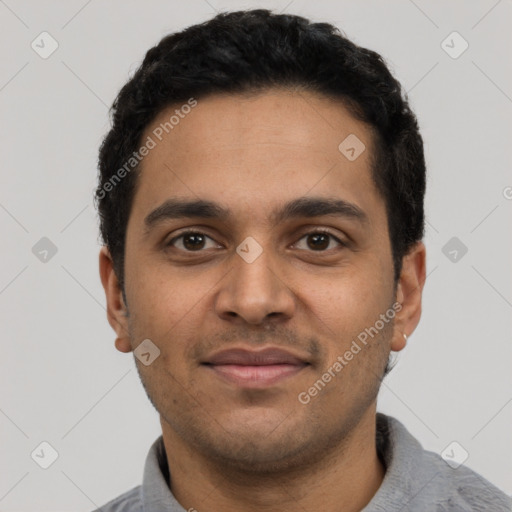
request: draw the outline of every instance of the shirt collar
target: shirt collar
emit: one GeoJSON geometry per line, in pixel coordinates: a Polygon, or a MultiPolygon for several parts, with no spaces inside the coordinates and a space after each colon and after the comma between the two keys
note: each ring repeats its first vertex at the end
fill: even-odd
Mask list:
{"type": "Polygon", "coordinates": [[[169,480],[169,469],[162,434],[154,442],[150,449],[145,463],[141,493],[142,507],[144,512],[183,512],[185,509],[177,502],[168,485],[169,480]]]}
{"type": "MultiPolygon", "coordinates": [[[[415,481],[413,476],[416,472],[421,460],[423,450],[420,444],[406,429],[403,424],[394,418],[378,412],[376,418],[377,440],[377,448],[378,454],[386,469],[385,477],[380,487],[368,505],[361,512],[370,512],[374,510],[386,510],[386,504],[393,503],[405,503],[408,496],[414,496],[420,489],[420,482],[415,481]]],[[[155,440],[150,449],[145,463],[141,496],[144,512],[185,512],[184,508],[177,502],[168,485],[170,474],[162,435],[155,440]]]]}

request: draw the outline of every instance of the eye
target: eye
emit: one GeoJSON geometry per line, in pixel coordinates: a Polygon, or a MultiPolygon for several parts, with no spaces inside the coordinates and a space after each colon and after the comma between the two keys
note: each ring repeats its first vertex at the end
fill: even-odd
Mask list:
{"type": "Polygon", "coordinates": [[[329,247],[331,240],[335,240],[341,247],[346,247],[347,245],[327,230],[318,230],[309,232],[302,236],[300,240],[307,239],[307,246],[315,252],[325,252],[329,247]]]}
{"type": "Polygon", "coordinates": [[[187,252],[199,252],[200,250],[205,248],[206,239],[213,240],[213,239],[203,233],[196,231],[187,231],[182,233],[178,236],[169,241],[165,246],[172,246],[187,252]],[[181,240],[181,248],[174,243],[179,240],[181,240]]]}
{"type": "MultiPolygon", "coordinates": [[[[207,244],[207,240],[214,242],[212,238],[201,232],[197,231],[189,230],[175,237],[166,244],[166,248],[170,246],[186,252],[200,252],[204,249],[208,249],[207,244]]],[[[328,230],[316,229],[303,235],[300,240],[306,239],[307,249],[317,252],[325,252],[330,249],[331,241],[335,241],[340,247],[347,247],[347,244],[342,241],[328,230]]],[[[211,249],[220,247],[214,243],[211,249]]]]}

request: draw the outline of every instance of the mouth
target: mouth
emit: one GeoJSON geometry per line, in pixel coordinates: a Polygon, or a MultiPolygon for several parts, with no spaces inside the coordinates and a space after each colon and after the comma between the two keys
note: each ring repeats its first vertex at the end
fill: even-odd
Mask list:
{"type": "Polygon", "coordinates": [[[274,385],[299,373],[311,364],[306,360],[281,349],[273,348],[268,348],[263,350],[257,351],[242,349],[232,349],[219,352],[208,358],[209,359],[201,364],[224,380],[243,387],[257,389],[274,385]]]}

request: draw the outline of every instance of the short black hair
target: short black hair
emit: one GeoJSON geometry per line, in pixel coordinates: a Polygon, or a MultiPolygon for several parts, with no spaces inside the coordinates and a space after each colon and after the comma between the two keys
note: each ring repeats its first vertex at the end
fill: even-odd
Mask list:
{"type": "Polygon", "coordinates": [[[378,53],[358,46],[345,37],[335,26],[327,23],[315,23],[303,17],[289,14],[276,14],[263,9],[220,13],[210,20],[166,36],[148,52],[131,79],[122,87],[111,108],[112,127],[102,142],[99,153],[99,182],[94,196],[99,210],[101,236],[111,253],[115,272],[124,295],[124,260],[126,231],[141,166],[132,157],[141,145],[143,132],[162,110],[170,106],[217,93],[251,93],[276,88],[299,89],[318,93],[327,97],[341,100],[355,117],[371,126],[375,135],[375,151],[372,157],[372,178],[385,202],[393,257],[395,286],[399,279],[403,257],[424,235],[424,201],[426,177],[423,143],[415,116],[408,104],[407,96],[378,53]],[[129,160],[133,168],[126,171],[129,160]]]}

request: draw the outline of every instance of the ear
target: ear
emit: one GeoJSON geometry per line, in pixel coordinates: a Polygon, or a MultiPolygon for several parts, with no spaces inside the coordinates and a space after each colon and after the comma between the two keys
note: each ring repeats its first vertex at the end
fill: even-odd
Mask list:
{"type": "Polygon", "coordinates": [[[99,268],[101,281],[105,292],[107,305],[107,317],[111,326],[117,334],[115,345],[118,350],[125,353],[133,350],[130,343],[127,314],[128,312],[117,277],[114,271],[113,260],[107,247],[103,246],[100,251],[99,256],[99,268]]]}
{"type": "Polygon", "coordinates": [[[413,247],[403,258],[403,262],[402,269],[397,287],[396,301],[400,303],[402,307],[395,317],[394,331],[390,349],[397,352],[403,349],[407,343],[404,334],[409,337],[418,324],[421,316],[422,293],[426,277],[426,249],[423,242],[418,242],[413,247]]]}

